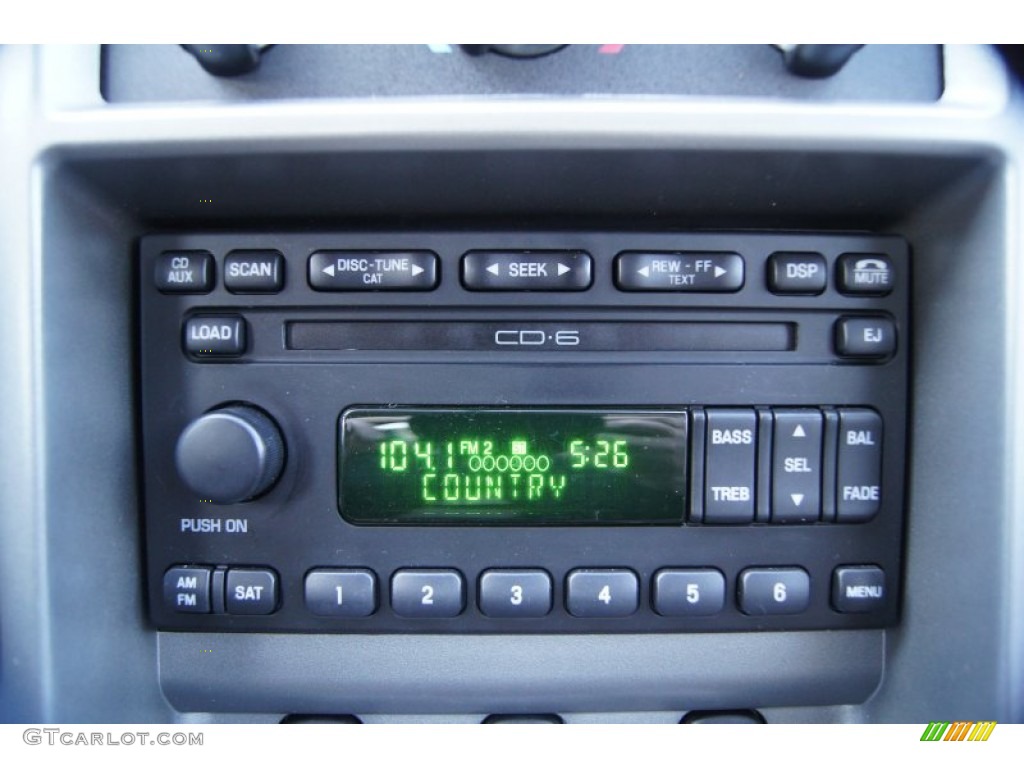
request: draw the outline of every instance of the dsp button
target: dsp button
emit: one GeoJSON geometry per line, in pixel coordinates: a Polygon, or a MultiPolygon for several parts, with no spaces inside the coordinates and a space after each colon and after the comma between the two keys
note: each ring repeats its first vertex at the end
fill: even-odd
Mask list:
{"type": "Polygon", "coordinates": [[[308,278],[311,289],[322,291],[423,291],[435,289],[438,282],[438,257],[434,252],[422,250],[412,251],[343,251],[325,250],[312,253],[308,263],[308,278]]]}
{"type": "Polygon", "coordinates": [[[800,295],[819,295],[825,290],[827,283],[827,271],[825,259],[820,253],[778,252],[770,256],[768,262],[768,282],[770,290],[777,294],[800,295]]]}
{"type": "Polygon", "coordinates": [[[772,521],[804,523],[818,521],[821,512],[822,448],[822,430],[823,418],[821,412],[812,410],[789,410],[775,409],[774,414],[774,439],[772,465],[772,521]]]}
{"type": "Polygon", "coordinates": [[[274,571],[267,569],[232,569],[227,572],[225,603],[227,613],[242,615],[260,615],[271,614],[276,610],[278,598],[277,576],[274,571]]]}
{"type": "Polygon", "coordinates": [[[744,283],[744,261],[739,254],[731,252],[623,252],[616,257],[615,280],[619,290],[630,291],[726,292],[735,292],[741,289],[744,283]]]}
{"type": "Polygon", "coordinates": [[[709,409],[706,413],[705,480],[704,523],[744,524],[754,522],[754,485],[757,447],[756,436],[756,413],[752,410],[709,409]]]}
{"type": "Polygon", "coordinates": [[[284,258],[279,252],[272,250],[241,250],[229,252],[224,262],[223,284],[230,292],[239,294],[252,293],[277,293],[284,287],[284,258]]]}
{"type": "Polygon", "coordinates": [[[197,357],[229,357],[242,355],[246,349],[246,321],[239,315],[197,315],[186,320],[184,328],[184,347],[186,352],[197,357]]]}
{"type": "Polygon", "coordinates": [[[590,287],[592,281],[591,256],[583,251],[469,251],[462,258],[462,278],[465,289],[479,291],[582,291],[590,287]]]}
{"type": "Polygon", "coordinates": [[[163,293],[207,293],[212,290],[214,282],[214,260],[211,253],[204,251],[167,251],[156,258],[154,279],[156,288],[163,293]]]}
{"type": "Polygon", "coordinates": [[[839,442],[838,451],[836,517],[837,522],[862,522],[870,519],[879,511],[881,503],[882,422],[880,414],[868,409],[839,409],[839,442]]]}

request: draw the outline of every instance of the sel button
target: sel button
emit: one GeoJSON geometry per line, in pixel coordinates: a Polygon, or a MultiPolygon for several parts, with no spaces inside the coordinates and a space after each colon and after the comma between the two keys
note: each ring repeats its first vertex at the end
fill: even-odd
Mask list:
{"type": "Polygon", "coordinates": [[[471,251],[462,256],[463,284],[468,290],[487,291],[577,291],[586,290],[591,285],[591,257],[583,251],[542,251],[538,252],[512,251],[471,251]]]}
{"type": "Polygon", "coordinates": [[[772,522],[791,522],[804,523],[817,521],[821,511],[820,491],[822,476],[821,458],[822,446],[822,412],[811,410],[784,410],[778,409],[773,412],[775,421],[772,466],[772,522]]]}

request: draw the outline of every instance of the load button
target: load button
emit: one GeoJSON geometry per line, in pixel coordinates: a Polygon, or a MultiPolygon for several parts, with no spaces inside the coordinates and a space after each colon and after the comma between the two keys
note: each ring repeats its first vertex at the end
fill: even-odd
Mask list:
{"type": "Polygon", "coordinates": [[[197,357],[229,357],[242,355],[246,349],[246,321],[239,315],[205,315],[189,317],[184,326],[184,347],[186,352],[197,357]]]}

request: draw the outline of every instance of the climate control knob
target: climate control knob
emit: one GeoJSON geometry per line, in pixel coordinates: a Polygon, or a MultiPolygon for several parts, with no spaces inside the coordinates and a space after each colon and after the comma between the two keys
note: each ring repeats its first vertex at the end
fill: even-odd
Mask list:
{"type": "Polygon", "coordinates": [[[175,464],[181,480],[202,499],[221,504],[231,504],[250,500],[270,490],[279,478],[285,462],[285,444],[277,424],[263,411],[248,405],[228,405],[208,412],[191,423],[179,437],[175,452],[175,464]]]}

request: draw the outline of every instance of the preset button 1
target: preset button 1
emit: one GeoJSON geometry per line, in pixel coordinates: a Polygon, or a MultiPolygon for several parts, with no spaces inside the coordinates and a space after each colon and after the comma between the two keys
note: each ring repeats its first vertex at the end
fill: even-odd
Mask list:
{"type": "Polygon", "coordinates": [[[592,284],[590,254],[580,251],[471,251],[462,256],[462,280],[466,289],[480,291],[585,291],[592,284]]]}
{"type": "Polygon", "coordinates": [[[305,580],[305,601],[307,607],[314,615],[344,618],[366,617],[374,613],[377,607],[376,577],[373,572],[365,569],[317,569],[308,573],[305,580]]]}

